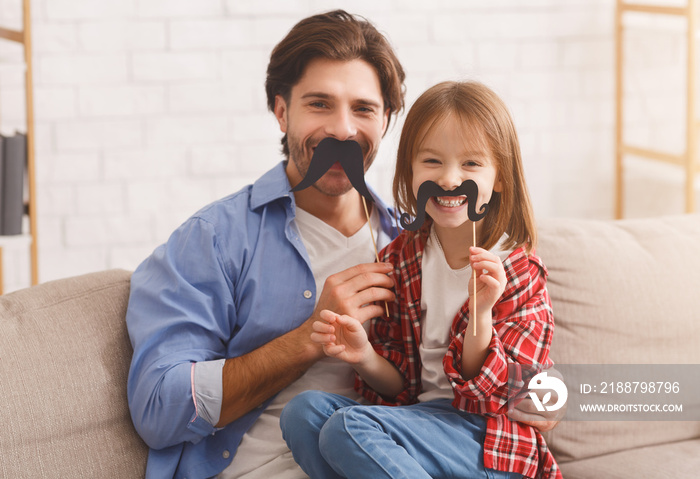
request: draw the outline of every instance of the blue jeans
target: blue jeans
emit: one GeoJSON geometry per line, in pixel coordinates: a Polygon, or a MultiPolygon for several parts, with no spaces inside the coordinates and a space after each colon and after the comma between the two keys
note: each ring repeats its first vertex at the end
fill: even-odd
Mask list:
{"type": "Polygon", "coordinates": [[[520,479],[521,475],[484,468],[483,460],[483,442],[485,435],[485,419],[480,416],[459,411],[446,399],[400,407],[366,406],[342,396],[318,391],[306,391],[293,398],[284,409],[280,420],[283,436],[296,461],[312,479],[352,478],[403,478],[410,479],[453,478],[520,479]]]}

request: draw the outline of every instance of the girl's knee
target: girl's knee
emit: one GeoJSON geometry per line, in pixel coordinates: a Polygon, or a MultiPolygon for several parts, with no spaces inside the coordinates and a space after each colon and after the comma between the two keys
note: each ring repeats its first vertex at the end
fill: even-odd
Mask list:
{"type": "Polygon", "coordinates": [[[327,398],[328,398],[330,394],[322,391],[314,390],[307,390],[301,392],[294,397],[288,402],[287,407],[291,406],[294,407],[304,407],[313,406],[317,404],[325,403],[327,398]]]}
{"type": "Polygon", "coordinates": [[[291,433],[295,430],[304,430],[309,429],[318,430],[333,413],[338,406],[335,404],[336,400],[334,395],[321,391],[310,390],[302,392],[290,400],[283,410],[280,417],[280,424],[282,431],[291,433]]]}
{"type": "Polygon", "coordinates": [[[291,399],[284,408],[282,414],[294,412],[301,411],[305,410],[309,405],[313,405],[317,400],[316,398],[321,394],[319,391],[315,391],[304,391],[300,393],[291,399]]]}
{"type": "Polygon", "coordinates": [[[305,391],[292,398],[282,410],[280,418],[280,424],[283,430],[289,428],[293,429],[304,421],[308,421],[310,413],[319,401],[321,393],[317,391],[305,391]]]}
{"type": "Polygon", "coordinates": [[[347,444],[349,439],[352,443],[351,435],[345,426],[345,412],[352,408],[344,408],[336,411],[326,422],[321,429],[319,436],[319,447],[322,457],[327,461],[332,464],[336,454],[342,454],[344,449],[347,454],[347,444]]]}
{"type": "Polygon", "coordinates": [[[328,459],[332,459],[332,455],[337,453],[342,454],[346,454],[349,450],[357,445],[357,437],[366,434],[368,428],[376,428],[377,424],[372,417],[368,416],[366,407],[360,406],[352,406],[338,409],[325,423],[321,429],[319,437],[319,447],[325,458],[328,453],[328,459]]]}

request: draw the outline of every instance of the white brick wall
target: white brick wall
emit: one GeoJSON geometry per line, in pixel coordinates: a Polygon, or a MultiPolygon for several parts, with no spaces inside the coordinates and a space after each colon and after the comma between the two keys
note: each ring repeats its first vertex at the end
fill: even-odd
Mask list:
{"type": "MultiPolygon", "coordinates": [[[[369,17],[390,38],[407,70],[408,105],[428,86],[445,79],[478,79],[492,86],[510,106],[518,126],[529,184],[538,216],[569,216],[608,218],[612,216],[614,109],[613,0],[363,0],[351,2],[320,0],[33,0],[37,170],[41,281],[113,267],[133,269],[185,219],[202,206],[251,182],[280,159],[278,126],[266,108],[263,82],[269,52],[295,22],[310,14],[338,7],[369,17]]],[[[672,20],[655,21],[640,17],[629,20],[628,70],[637,74],[628,76],[627,135],[648,146],[682,149],[684,104],[678,92],[684,88],[684,51],[682,29],[672,20]]],[[[678,172],[641,162],[630,163],[629,215],[682,212],[678,172]],[[651,203],[649,197],[669,197],[668,206],[651,203]]],[[[17,50],[5,42],[0,43],[0,129],[11,130],[23,123],[22,84],[12,64],[21,58],[17,50]]],[[[401,119],[389,131],[368,179],[388,198],[401,119]]],[[[5,283],[9,290],[28,284],[25,245],[9,242],[5,254],[5,283]]],[[[0,23],[16,28],[20,23],[20,0],[0,0],[0,23]]]]}

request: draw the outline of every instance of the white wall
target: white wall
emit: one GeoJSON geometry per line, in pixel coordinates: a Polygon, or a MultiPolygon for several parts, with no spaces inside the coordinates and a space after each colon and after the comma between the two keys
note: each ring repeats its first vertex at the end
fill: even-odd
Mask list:
{"type": "MultiPolygon", "coordinates": [[[[479,79],[494,88],[510,105],[519,131],[527,175],[538,217],[557,216],[609,218],[613,215],[614,59],[614,0],[362,0],[358,1],[290,0],[33,0],[33,22],[40,269],[41,281],[108,268],[133,269],[185,219],[203,205],[243,187],[280,160],[279,131],[272,115],[267,113],[263,86],[266,64],[271,49],[301,17],[338,7],[367,16],[390,38],[407,72],[408,105],[428,86],[445,79],[479,79]]],[[[631,125],[626,134],[652,146],[682,149],[684,107],[677,91],[683,87],[683,36],[676,23],[637,21],[630,37],[629,68],[639,74],[627,83],[636,98],[627,104],[631,125]]],[[[639,161],[630,166],[629,215],[682,213],[679,174],[639,161]],[[661,208],[648,203],[660,193],[670,202],[661,208]]],[[[0,126],[5,131],[23,123],[21,77],[11,70],[20,53],[3,42],[0,48],[0,126]]],[[[387,136],[368,179],[388,198],[400,121],[387,136]]],[[[4,262],[7,289],[28,284],[28,271],[19,252],[4,262]]],[[[21,0],[0,0],[0,22],[7,27],[19,24],[21,0]]]]}

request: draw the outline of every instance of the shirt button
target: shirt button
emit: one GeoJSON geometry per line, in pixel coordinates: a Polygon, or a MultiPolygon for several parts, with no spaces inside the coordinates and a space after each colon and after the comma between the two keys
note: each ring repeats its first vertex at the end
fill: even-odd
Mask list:
{"type": "Polygon", "coordinates": [[[228,450],[224,450],[222,454],[222,456],[224,459],[228,459],[230,456],[230,452],[228,450]]]}
{"type": "Polygon", "coordinates": [[[313,293],[309,290],[305,290],[303,294],[304,298],[309,299],[312,297],[313,293]]]}

